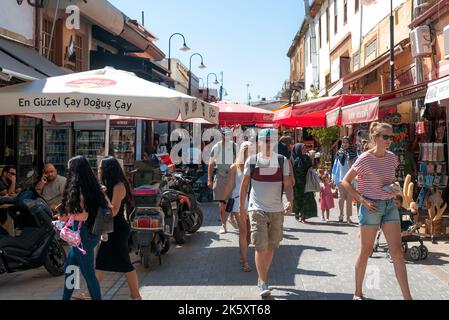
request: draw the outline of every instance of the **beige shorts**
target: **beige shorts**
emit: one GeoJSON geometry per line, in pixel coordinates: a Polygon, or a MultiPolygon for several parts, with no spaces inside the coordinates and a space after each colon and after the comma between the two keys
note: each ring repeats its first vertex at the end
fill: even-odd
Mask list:
{"type": "Polygon", "coordinates": [[[217,174],[215,177],[213,187],[214,200],[217,201],[221,201],[225,202],[229,199],[225,197],[225,191],[227,183],[227,177],[217,174]]]}
{"type": "Polygon", "coordinates": [[[255,246],[257,250],[263,250],[268,248],[269,245],[275,248],[279,248],[280,243],[283,239],[283,230],[284,214],[283,212],[277,213],[268,213],[261,211],[249,211],[251,228],[251,241],[255,246]]]}

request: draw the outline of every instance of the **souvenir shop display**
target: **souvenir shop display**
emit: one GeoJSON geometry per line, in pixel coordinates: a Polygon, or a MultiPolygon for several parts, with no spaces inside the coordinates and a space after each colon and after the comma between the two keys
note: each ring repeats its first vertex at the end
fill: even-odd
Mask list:
{"type": "Polygon", "coordinates": [[[419,189],[417,200],[417,204],[420,210],[426,213],[425,226],[421,231],[431,235],[432,241],[434,241],[434,237],[442,235],[441,220],[443,215],[446,211],[448,205],[443,197],[444,190],[447,189],[449,180],[446,153],[446,145],[445,141],[446,125],[444,121],[425,121],[417,123],[417,132],[420,136],[418,170],[417,185],[419,189]]]}
{"type": "Polygon", "coordinates": [[[405,172],[405,167],[406,163],[405,158],[405,153],[408,135],[408,127],[406,124],[394,125],[393,130],[394,138],[389,150],[391,151],[397,156],[399,161],[398,168],[396,174],[398,181],[402,183],[406,179],[405,172]]]}

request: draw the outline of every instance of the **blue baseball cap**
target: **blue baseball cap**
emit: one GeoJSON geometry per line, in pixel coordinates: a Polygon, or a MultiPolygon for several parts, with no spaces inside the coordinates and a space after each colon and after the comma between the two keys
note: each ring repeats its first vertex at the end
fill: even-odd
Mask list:
{"type": "Polygon", "coordinates": [[[275,131],[272,129],[261,129],[263,130],[259,130],[258,135],[258,139],[262,139],[265,140],[273,138],[271,137],[276,137],[275,131]]]}

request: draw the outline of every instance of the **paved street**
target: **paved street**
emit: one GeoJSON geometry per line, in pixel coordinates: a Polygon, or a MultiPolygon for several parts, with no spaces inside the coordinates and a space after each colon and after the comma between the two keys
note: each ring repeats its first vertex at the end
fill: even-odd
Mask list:
{"type": "MultiPolygon", "coordinates": [[[[142,268],[140,264],[136,264],[139,274],[142,296],[148,300],[183,299],[189,300],[212,299],[231,299],[258,300],[257,277],[254,264],[254,248],[250,246],[250,262],[254,270],[250,274],[240,270],[237,232],[229,226],[229,234],[218,235],[219,224],[216,204],[204,204],[205,223],[198,233],[190,236],[183,247],[173,245],[160,267],[156,262],[150,273],[142,268]]],[[[353,266],[358,248],[357,227],[338,223],[323,223],[317,218],[312,220],[310,225],[300,224],[291,216],[285,216],[285,238],[280,249],[276,254],[269,276],[273,299],[351,299],[354,285],[353,266]]],[[[428,260],[417,263],[408,260],[409,279],[414,299],[449,299],[449,287],[446,282],[449,278],[448,254],[443,252],[447,247],[447,242],[442,241],[436,246],[426,242],[430,252],[428,260]]],[[[53,278],[43,269],[18,274],[0,275],[0,299],[60,299],[62,292],[62,278],[53,278]]],[[[385,252],[378,252],[370,259],[365,287],[366,298],[377,299],[401,299],[400,291],[394,276],[393,266],[385,257],[385,252]]],[[[103,286],[104,299],[128,300],[128,291],[124,277],[116,274],[108,274],[103,286]]],[[[338,214],[334,211],[331,218],[336,221],[338,214]]]]}

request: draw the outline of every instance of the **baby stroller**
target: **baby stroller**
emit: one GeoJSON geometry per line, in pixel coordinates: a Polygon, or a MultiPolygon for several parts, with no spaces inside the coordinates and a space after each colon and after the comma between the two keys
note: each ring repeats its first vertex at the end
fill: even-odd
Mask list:
{"type": "MultiPolygon", "coordinates": [[[[400,209],[401,229],[401,238],[404,255],[408,253],[410,257],[413,261],[417,261],[426,259],[428,255],[428,251],[427,247],[423,243],[424,237],[419,234],[419,223],[414,221],[413,213],[404,209],[400,209]],[[408,243],[412,243],[416,242],[418,243],[410,248],[409,247],[408,243]],[[419,242],[419,246],[417,245],[419,242]]],[[[379,229],[377,235],[375,244],[373,248],[373,252],[378,252],[380,247],[384,247],[387,245],[380,243],[380,238],[383,232],[379,229]]],[[[392,259],[390,255],[389,251],[387,251],[387,257],[391,263],[392,259]]]]}

